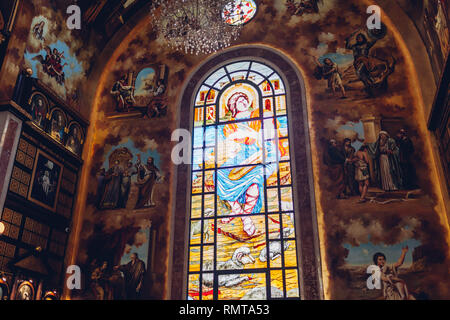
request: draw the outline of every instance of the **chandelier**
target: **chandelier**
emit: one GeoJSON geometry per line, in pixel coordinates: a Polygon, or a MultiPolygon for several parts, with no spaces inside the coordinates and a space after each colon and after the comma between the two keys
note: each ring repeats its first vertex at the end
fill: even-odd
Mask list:
{"type": "Polygon", "coordinates": [[[237,23],[231,24],[225,23],[232,19],[236,20],[235,14],[241,1],[225,0],[155,0],[152,7],[151,12],[153,22],[153,26],[164,39],[171,48],[177,51],[183,51],[187,54],[208,54],[230,46],[239,36],[243,25],[237,23]]]}

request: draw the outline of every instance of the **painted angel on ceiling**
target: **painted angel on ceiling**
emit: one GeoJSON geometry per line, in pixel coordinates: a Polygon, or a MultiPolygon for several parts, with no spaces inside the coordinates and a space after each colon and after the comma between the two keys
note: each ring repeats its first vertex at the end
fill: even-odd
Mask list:
{"type": "Polygon", "coordinates": [[[303,14],[308,13],[312,14],[313,13],[318,13],[319,9],[318,4],[322,2],[322,0],[302,0],[298,1],[290,0],[286,0],[286,5],[288,12],[292,15],[302,16],[303,14]]]}
{"type": "Polygon", "coordinates": [[[45,49],[46,53],[45,57],[41,55],[37,55],[32,59],[39,61],[42,65],[43,71],[51,77],[56,79],[56,80],[60,85],[64,85],[65,79],[65,74],[63,70],[67,63],[62,64],[62,60],[65,59],[64,52],[60,52],[55,47],[53,50],[47,46],[43,49],[45,49]]]}

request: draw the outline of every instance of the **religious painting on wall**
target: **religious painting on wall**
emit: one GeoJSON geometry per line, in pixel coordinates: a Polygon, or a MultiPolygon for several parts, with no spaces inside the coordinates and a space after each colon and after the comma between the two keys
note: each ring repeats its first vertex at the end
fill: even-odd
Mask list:
{"type": "Polygon", "coordinates": [[[84,86],[87,72],[90,68],[91,60],[95,50],[90,46],[87,38],[77,30],[71,30],[67,28],[61,28],[58,26],[66,26],[67,16],[64,14],[67,8],[71,3],[65,1],[55,4],[48,0],[38,0],[33,3],[36,9],[36,14],[32,19],[26,43],[26,50],[24,56],[25,66],[33,70],[33,77],[38,78],[58,96],[74,108],[79,109],[80,88],[84,86]]]}
{"type": "Polygon", "coordinates": [[[80,125],[75,122],[72,122],[68,127],[68,137],[66,143],[66,148],[76,155],[80,156],[82,151],[82,146],[84,142],[84,138],[82,129],[81,129],[80,125]]]}
{"type": "Polygon", "coordinates": [[[188,286],[187,299],[204,300],[242,299],[247,300],[274,298],[299,298],[299,290],[294,212],[286,100],[284,85],[279,75],[266,65],[252,61],[241,61],[220,68],[211,74],[200,88],[195,101],[193,141],[193,152],[188,286]],[[225,75],[237,80],[222,88],[220,78],[225,75]],[[214,108],[214,113],[209,114],[208,108],[214,108]]]}
{"type": "Polygon", "coordinates": [[[146,283],[148,273],[151,272],[151,256],[154,245],[151,235],[152,223],[148,218],[139,218],[134,220],[130,225],[106,233],[93,235],[93,241],[107,241],[92,246],[89,255],[89,275],[83,295],[86,298],[92,298],[98,300],[132,300],[139,299],[146,283]]]}
{"type": "Polygon", "coordinates": [[[128,142],[127,147],[123,146],[117,148],[111,153],[98,174],[97,208],[101,210],[124,209],[128,207],[128,204],[134,203],[134,209],[138,209],[153,208],[157,206],[156,197],[154,190],[164,179],[163,175],[159,168],[159,155],[150,151],[145,154],[139,153],[133,154],[129,149],[133,150],[128,142]],[[132,189],[133,200],[129,198],[132,189]]]}
{"type": "Polygon", "coordinates": [[[45,121],[46,121],[49,108],[49,106],[47,98],[42,94],[38,92],[34,92],[31,96],[29,102],[31,109],[32,120],[34,124],[35,124],[42,129],[45,129],[45,121]]]}
{"type": "Polygon", "coordinates": [[[15,300],[34,300],[35,296],[35,289],[33,284],[29,281],[23,281],[19,286],[16,293],[15,300]]]}
{"type": "Polygon", "coordinates": [[[51,111],[50,120],[49,133],[53,139],[54,138],[57,142],[63,143],[65,135],[66,125],[67,122],[65,113],[60,109],[59,108],[55,108],[51,111]]]}
{"type": "Polygon", "coordinates": [[[116,103],[115,114],[110,114],[110,119],[126,117],[140,117],[157,118],[166,116],[167,112],[167,97],[166,92],[168,73],[168,67],[165,65],[151,65],[140,70],[136,77],[133,71],[123,76],[114,83],[110,93],[114,98],[116,103]]]}
{"type": "Polygon", "coordinates": [[[59,191],[60,183],[61,180],[62,164],[57,161],[39,149],[38,151],[32,175],[32,181],[28,198],[29,200],[38,204],[52,211],[56,211],[56,202],[59,191]]]}
{"type": "MultiPolygon", "coordinates": [[[[396,60],[390,53],[383,48],[376,48],[376,43],[383,39],[387,33],[387,27],[382,23],[382,28],[375,31],[361,28],[355,31],[345,39],[345,49],[353,54],[344,53],[342,49],[340,53],[324,53],[320,57],[312,56],[317,67],[314,72],[316,79],[320,80],[322,79],[327,80],[327,91],[331,91],[332,95],[344,99],[351,93],[349,97],[355,98],[355,91],[362,91],[366,93],[367,97],[373,98],[388,91],[388,81],[390,76],[395,70],[396,60]]],[[[318,46],[326,48],[327,44],[323,43],[318,46]]]]}

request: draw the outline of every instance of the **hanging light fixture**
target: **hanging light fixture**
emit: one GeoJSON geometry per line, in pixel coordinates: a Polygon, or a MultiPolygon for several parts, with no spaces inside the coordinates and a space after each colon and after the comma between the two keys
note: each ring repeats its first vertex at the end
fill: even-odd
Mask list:
{"type": "Polygon", "coordinates": [[[238,23],[231,24],[226,22],[231,20],[236,21],[236,13],[242,5],[242,1],[224,0],[155,0],[152,6],[151,13],[153,22],[153,26],[166,41],[171,48],[177,51],[183,51],[187,54],[207,54],[212,53],[229,46],[239,37],[243,25],[238,23]]]}

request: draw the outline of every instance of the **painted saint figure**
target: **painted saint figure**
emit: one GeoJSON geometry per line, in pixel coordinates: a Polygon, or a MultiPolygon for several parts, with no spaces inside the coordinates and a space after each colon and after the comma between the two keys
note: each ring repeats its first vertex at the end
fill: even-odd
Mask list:
{"type": "Polygon", "coordinates": [[[369,186],[370,179],[369,162],[370,162],[366,151],[367,148],[364,144],[356,153],[353,159],[355,166],[355,179],[358,183],[359,187],[360,198],[358,202],[363,203],[361,202],[366,202],[366,197],[369,186]]]}
{"type": "Polygon", "coordinates": [[[378,139],[375,143],[370,143],[366,144],[369,155],[373,158],[375,176],[379,186],[386,191],[394,191],[399,190],[403,187],[402,172],[400,164],[399,151],[398,147],[395,142],[386,131],[380,131],[378,139]]]}
{"type": "Polygon", "coordinates": [[[118,160],[116,160],[112,168],[107,171],[104,179],[105,185],[105,190],[101,202],[100,207],[103,209],[113,209],[117,208],[118,200],[119,202],[120,191],[122,179],[123,169],[118,160]]]}
{"type": "Polygon", "coordinates": [[[373,89],[380,88],[378,89],[387,90],[387,83],[389,75],[393,73],[395,69],[395,61],[392,57],[392,61],[387,61],[374,56],[370,54],[371,49],[380,38],[384,37],[383,28],[380,35],[371,34],[366,34],[360,30],[358,30],[348,37],[345,45],[346,49],[352,50],[354,58],[354,68],[359,79],[364,84],[365,89],[369,96],[373,96],[374,92],[373,89]]]}
{"type": "Polygon", "coordinates": [[[120,270],[124,275],[125,280],[125,284],[126,298],[129,300],[134,300],[138,298],[143,285],[144,276],[146,271],[145,262],[139,258],[137,253],[131,253],[131,260],[128,264],[114,267],[115,270],[120,270]]]}
{"type": "Polygon", "coordinates": [[[119,112],[128,111],[130,107],[134,106],[136,102],[133,95],[134,86],[126,84],[127,76],[123,75],[119,80],[115,82],[112,88],[110,93],[114,96],[117,102],[116,110],[119,112]]]}
{"type": "Polygon", "coordinates": [[[51,136],[58,140],[59,142],[63,142],[64,136],[65,122],[62,113],[58,111],[57,111],[52,115],[50,132],[51,136]]]}
{"type": "Polygon", "coordinates": [[[136,164],[137,174],[137,180],[136,184],[139,190],[138,195],[138,199],[136,204],[135,209],[138,209],[150,207],[155,207],[156,204],[153,199],[154,184],[163,180],[159,170],[154,163],[154,158],[149,157],[146,164],[141,164],[140,155],[138,155],[138,160],[136,164]]]}
{"type": "Polygon", "coordinates": [[[333,182],[337,200],[338,199],[347,199],[348,197],[345,193],[346,186],[345,185],[344,172],[345,156],[341,149],[337,145],[337,141],[334,139],[329,139],[327,151],[324,157],[324,162],[328,167],[327,171],[331,181],[333,182]]]}
{"type": "Polygon", "coordinates": [[[342,94],[341,98],[346,98],[346,94],[344,86],[342,81],[342,77],[337,64],[333,62],[330,58],[326,58],[323,60],[323,64],[314,56],[314,60],[318,67],[318,75],[322,78],[328,80],[328,88],[332,89],[334,95],[339,88],[342,94]]]}
{"type": "Polygon", "coordinates": [[[402,170],[403,176],[403,184],[406,189],[413,189],[418,187],[416,183],[417,177],[414,165],[412,162],[412,159],[415,151],[413,142],[408,136],[406,129],[400,129],[395,138],[396,143],[399,149],[400,166],[402,170]]]}
{"type": "MultiPolygon", "coordinates": [[[[262,166],[251,164],[262,163],[262,144],[261,125],[259,121],[251,121],[249,122],[241,122],[225,125],[219,134],[226,145],[228,150],[233,150],[233,152],[228,152],[226,160],[220,167],[227,167],[239,165],[243,167],[228,169],[219,169],[217,172],[217,194],[221,200],[227,203],[231,209],[231,215],[236,216],[242,216],[243,229],[249,236],[253,236],[257,232],[251,217],[246,215],[260,212],[263,205],[264,176],[262,166]]],[[[227,107],[233,118],[237,120],[250,118],[260,110],[250,111],[250,101],[247,95],[241,92],[236,92],[229,99],[227,103],[227,107]]],[[[272,158],[275,151],[274,144],[269,141],[266,145],[267,158],[272,158]]],[[[276,165],[270,164],[266,166],[266,174],[270,175],[276,170],[276,165]]],[[[223,223],[229,223],[234,217],[221,219],[223,223]]]]}
{"type": "Polygon", "coordinates": [[[128,201],[131,185],[131,177],[136,174],[137,174],[137,170],[136,168],[130,160],[127,165],[127,167],[123,172],[121,186],[120,191],[120,195],[118,203],[118,208],[125,208],[128,201]]]}

